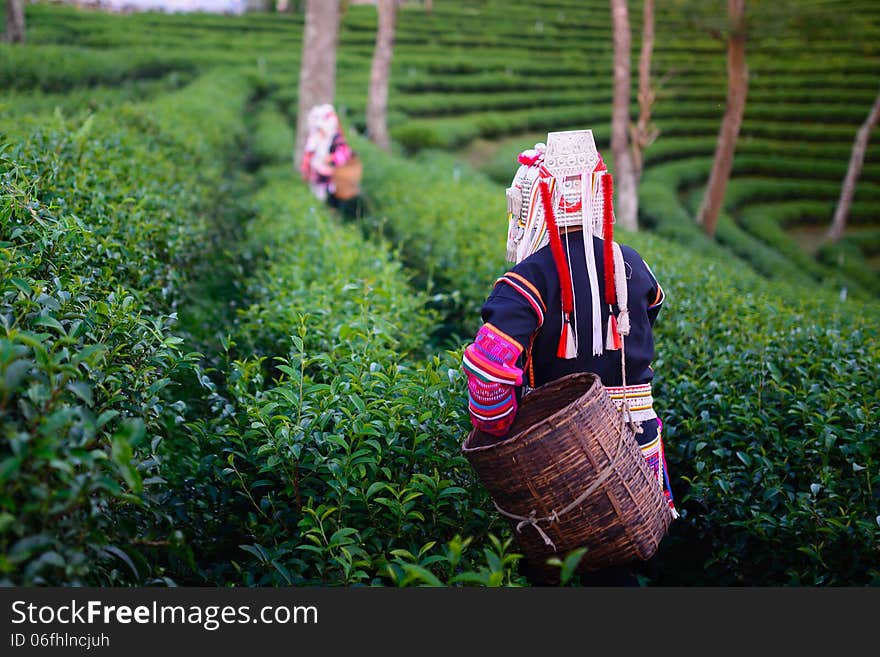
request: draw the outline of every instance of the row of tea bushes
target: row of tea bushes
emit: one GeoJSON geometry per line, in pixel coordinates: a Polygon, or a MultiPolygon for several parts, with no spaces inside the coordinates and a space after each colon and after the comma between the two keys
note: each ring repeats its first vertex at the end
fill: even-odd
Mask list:
{"type": "MultiPolygon", "coordinates": [[[[831,267],[815,261],[793,243],[791,238],[781,230],[769,228],[755,230],[755,223],[766,223],[765,219],[749,217],[744,222],[731,212],[719,217],[716,240],[763,275],[774,280],[787,279],[806,285],[820,285],[830,290],[848,286],[856,293],[870,296],[871,288],[862,286],[838,267],[831,267]]],[[[644,173],[639,190],[641,225],[682,244],[704,248],[707,241],[693,220],[702,196],[702,184],[711,166],[711,158],[688,158],[657,165],[644,173]],[[681,196],[686,196],[686,206],[682,207],[681,196]]],[[[812,183],[805,180],[793,180],[786,183],[757,179],[735,179],[728,184],[730,205],[744,213],[751,204],[768,199],[782,201],[831,192],[831,183],[812,183]]],[[[872,189],[869,185],[864,193],[870,194],[872,189]]]]}
{"type": "MultiPolygon", "coordinates": [[[[71,81],[83,76],[77,62],[95,61],[93,69],[106,78],[128,61],[139,69],[147,67],[150,61],[166,62],[204,71],[219,67],[263,66],[271,70],[283,70],[298,74],[301,51],[302,15],[273,15],[253,13],[246,16],[222,16],[189,13],[176,16],[136,13],[124,16],[95,12],[86,12],[73,7],[37,5],[28,7],[28,45],[20,58],[12,55],[26,74],[18,87],[35,78],[45,78],[55,84],[63,84],[62,70],[69,72],[71,81]],[[48,53],[70,54],[74,63],[68,64],[47,56],[30,61],[26,53],[33,45],[48,53]],[[51,61],[56,62],[57,74],[51,70],[51,61]]],[[[372,47],[367,51],[359,52],[341,48],[337,58],[339,73],[344,74],[348,69],[369,70],[372,47]]]]}
{"type": "Polygon", "coordinates": [[[879,310],[875,304],[841,303],[833,294],[776,281],[771,288],[747,273],[715,262],[691,260],[663,243],[638,236],[667,292],[668,301],[657,326],[657,391],[680,508],[686,512],[667,545],[668,575],[671,584],[770,585],[876,585],[880,580],[880,563],[877,559],[880,525],[876,509],[876,492],[880,478],[877,388],[879,310]]]}
{"type": "Polygon", "coordinates": [[[0,123],[11,127],[14,117],[18,123],[33,116],[51,113],[57,110],[69,118],[84,117],[90,113],[98,112],[125,103],[143,102],[164,93],[170,92],[180,88],[192,81],[194,75],[187,72],[174,71],[163,77],[155,79],[140,79],[126,80],[116,84],[78,87],[56,92],[45,92],[33,89],[6,92],[0,105],[0,123]]]}
{"type": "Polygon", "coordinates": [[[192,262],[198,258],[211,213],[221,201],[221,162],[240,139],[240,116],[250,88],[245,79],[216,75],[151,104],[121,108],[117,113],[100,113],[80,123],[46,119],[40,129],[5,146],[0,164],[0,218],[2,229],[0,292],[0,369],[3,440],[0,457],[0,581],[18,585],[67,583],[101,585],[145,583],[163,576],[150,562],[156,545],[173,553],[182,539],[172,519],[161,509],[160,444],[183,407],[167,395],[175,373],[193,366],[198,355],[187,353],[175,332],[176,312],[192,262]],[[208,121],[209,130],[193,130],[201,121],[208,121]]]}
{"type": "MultiPolygon", "coordinates": [[[[501,111],[534,107],[557,107],[565,105],[596,105],[604,107],[610,112],[612,101],[612,90],[602,78],[580,82],[576,88],[567,88],[564,80],[542,77],[539,81],[550,88],[542,93],[524,93],[520,90],[489,93],[482,86],[472,91],[447,91],[431,93],[426,91],[417,95],[398,93],[390,100],[393,107],[411,117],[426,116],[440,116],[481,111],[501,111]]],[[[841,98],[828,97],[804,98],[782,96],[777,89],[766,93],[759,90],[749,95],[749,120],[766,120],[795,119],[833,124],[837,123],[856,124],[864,118],[874,98],[861,90],[852,90],[841,98]]],[[[653,118],[686,118],[719,117],[725,99],[720,89],[677,87],[660,92],[661,101],[652,113],[653,118]]],[[[632,98],[632,115],[637,117],[639,109],[637,98],[632,98]]],[[[407,87],[412,84],[412,77],[404,73],[402,86],[407,87]]]]}
{"type": "Polygon", "coordinates": [[[59,92],[82,86],[115,85],[134,79],[154,79],[163,77],[174,71],[182,73],[193,72],[194,67],[188,59],[164,51],[152,49],[134,53],[122,57],[116,52],[65,46],[40,45],[40,57],[35,57],[30,50],[2,43],[0,47],[0,86],[6,90],[23,90],[36,89],[46,92],[59,92]]]}
{"type": "Polygon", "coordinates": [[[495,278],[504,272],[507,229],[506,203],[503,190],[480,174],[462,165],[450,156],[438,152],[422,153],[413,160],[388,156],[364,140],[359,139],[354,142],[365,163],[363,184],[367,201],[367,212],[362,222],[368,234],[381,236],[392,243],[398,258],[414,273],[413,285],[431,295],[432,306],[441,312],[437,333],[440,337],[463,328],[470,334],[478,329],[479,310],[495,278]]]}
{"type": "Polygon", "coordinates": [[[247,154],[247,167],[255,169],[268,164],[278,164],[284,162],[293,163],[295,137],[294,126],[290,126],[281,111],[272,104],[262,104],[255,114],[249,114],[247,118],[250,129],[249,150],[247,154]]]}
{"type": "MultiPolygon", "coordinates": [[[[830,226],[839,192],[839,183],[806,180],[770,181],[764,179],[743,177],[731,181],[728,186],[727,205],[742,227],[755,237],[789,259],[793,265],[810,274],[819,282],[837,286],[848,286],[853,293],[874,298],[880,289],[876,276],[868,269],[863,268],[870,249],[859,250],[845,262],[815,259],[785,231],[780,226],[791,212],[798,212],[800,226],[812,226],[815,230],[826,231],[830,226]],[[809,216],[804,213],[802,203],[807,203],[811,209],[809,216]],[[824,203],[825,211],[818,210],[824,203]]],[[[870,184],[859,185],[848,225],[861,230],[866,223],[869,227],[875,216],[871,209],[875,204],[880,188],[870,184]]],[[[694,212],[702,195],[702,187],[695,187],[685,201],[694,212]]],[[[826,248],[833,251],[835,246],[827,244],[826,248]]]]}
{"type": "Polygon", "coordinates": [[[877,255],[880,251],[878,243],[876,230],[858,230],[846,235],[836,244],[825,242],[818,247],[815,253],[815,258],[829,269],[841,272],[846,278],[841,284],[841,294],[848,294],[849,288],[853,289],[856,294],[860,294],[860,288],[871,291],[876,295],[880,286],[876,272],[878,262],[877,255]]]}
{"type": "MultiPolygon", "coordinates": [[[[463,93],[483,91],[487,93],[542,90],[567,91],[580,91],[586,93],[610,93],[610,86],[602,76],[562,75],[558,70],[542,71],[540,75],[528,76],[501,66],[496,70],[479,69],[467,74],[436,71],[430,62],[420,63],[414,55],[399,64],[399,73],[393,85],[404,97],[418,93],[463,93]]],[[[850,100],[869,105],[874,88],[874,78],[870,73],[820,72],[813,71],[809,77],[794,77],[786,73],[774,73],[772,69],[761,75],[761,87],[751,90],[759,99],[776,99],[790,103],[831,101],[837,103],[850,100]]],[[[690,86],[684,87],[678,79],[676,87],[657,89],[659,101],[688,100],[695,97],[707,100],[715,98],[722,103],[724,96],[724,84],[716,76],[692,73],[685,78],[690,86]]]]}
{"type": "MultiPolygon", "coordinates": [[[[449,117],[414,118],[391,128],[392,137],[409,151],[427,148],[453,149],[478,138],[491,138],[543,129],[550,125],[555,129],[575,129],[585,126],[593,126],[594,132],[609,135],[610,107],[574,105],[536,109],[500,110],[470,113],[449,117]]],[[[665,138],[672,138],[717,135],[718,119],[709,119],[698,116],[683,120],[681,111],[671,110],[665,117],[655,111],[658,126],[665,138]]],[[[746,123],[741,131],[744,140],[759,139],[796,141],[803,134],[803,127],[788,122],[767,120],[760,123],[746,123]]],[[[817,142],[849,142],[854,130],[846,125],[829,125],[811,139],[817,142]]]]}
{"type": "Polygon", "coordinates": [[[38,4],[26,6],[28,43],[52,43],[102,48],[133,48],[138,50],[144,47],[169,44],[178,47],[196,41],[211,45],[221,45],[224,38],[227,46],[238,46],[252,38],[258,38],[264,35],[288,36],[292,45],[298,42],[302,24],[301,17],[253,13],[246,16],[232,16],[198,12],[194,13],[164,14],[153,12],[137,12],[122,16],[109,12],[84,11],[78,7],[38,4]]]}
{"type": "Polygon", "coordinates": [[[412,292],[399,262],[385,248],[365,243],[357,228],[339,226],[335,215],[331,215],[294,174],[289,164],[262,168],[258,174],[264,185],[252,199],[256,217],[247,227],[246,241],[249,251],[264,261],[248,278],[243,295],[255,304],[241,310],[236,333],[245,353],[261,354],[269,358],[287,356],[295,329],[304,327],[311,336],[304,343],[308,352],[328,354],[334,359],[347,357],[344,353],[334,354],[341,337],[348,343],[373,343],[378,350],[396,352],[403,356],[421,347],[432,318],[422,307],[426,298],[412,292]]]}
{"type": "Polygon", "coordinates": [[[598,141],[601,134],[607,139],[611,131],[606,125],[608,110],[604,107],[570,106],[566,107],[471,113],[452,117],[410,119],[390,129],[392,138],[409,152],[424,149],[453,149],[479,138],[489,139],[524,132],[544,129],[548,125],[560,130],[577,129],[585,125],[593,126],[598,141]]]}
{"type": "MultiPolygon", "coordinates": [[[[847,245],[842,258],[830,257],[838,249],[835,245],[819,243],[818,260],[803,246],[795,242],[785,229],[800,224],[809,227],[812,219],[818,216],[829,217],[829,225],[818,229],[818,236],[813,239],[823,240],[834,213],[834,203],[789,201],[764,205],[760,204],[748,205],[740,212],[739,221],[748,232],[756,236],[820,281],[827,277],[829,270],[840,272],[847,279],[858,284],[867,291],[880,292],[880,284],[868,265],[867,258],[877,253],[877,243],[870,238],[877,231],[860,230],[846,238],[847,245]]],[[[858,227],[862,224],[869,224],[873,216],[870,204],[855,204],[849,217],[849,226],[858,227]]],[[[839,282],[846,285],[846,279],[839,282]]]]}
{"type": "Polygon", "coordinates": [[[458,450],[468,424],[459,354],[420,355],[434,316],[425,307],[426,295],[412,291],[403,270],[388,248],[377,242],[365,242],[357,226],[341,224],[299,181],[292,183],[290,165],[261,169],[257,174],[262,186],[253,197],[256,215],[247,228],[244,249],[261,255],[243,287],[250,304],[242,308],[228,344],[228,356],[210,376],[220,381],[211,409],[194,416],[173,451],[179,460],[172,468],[181,497],[172,503],[184,517],[197,557],[198,571],[180,576],[194,583],[261,585],[397,585],[461,583],[500,585],[519,581],[509,539],[495,537],[508,529],[485,514],[489,503],[458,450]]]}
{"type": "MultiPolygon", "coordinates": [[[[737,143],[736,158],[773,159],[767,153],[773,153],[788,160],[796,159],[803,163],[826,163],[837,162],[839,167],[847,161],[851,153],[851,143],[814,143],[798,141],[766,140],[754,138],[737,143]]],[[[664,140],[662,136],[643,153],[646,166],[652,166],[678,159],[686,159],[699,156],[709,157],[713,155],[717,142],[717,136],[689,137],[681,137],[675,140],[664,140]]],[[[880,158],[876,153],[866,152],[865,165],[876,165],[880,158]]]]}
{"type": "MultiPolygon", "coordinates": [[[[285,34],[294,43],[298,38],[298,28],[294,23],[278,26],[278,37],[267,40],[260,37],[264,30],[242,24],[239,29],[212,16],[188,16],[192,23],[178,23],[180,17],[139,14],[124,17],[61,6],[35,5],[28,7],[28,45],[19,47],[3,44],[0,62],[0,85],[22,94],[7,101],[35,106],[39,101],[39,93],[28,99],[27,92],[54,93],[71,95],[71,102],[78,96],[88,99],[88,88],[111,95],[113,90],[161,79],[176,85],[212,68],[224,67],[233,75],[248,74],[256,66],[265,69],[298,69],[298,51],[291,54],[278,51],[279,42],[285,34]],[[156,21],[163,29],[156,29],[156,21]]],[[[340,59],[344,69],[352,59],[343,54],[340,59]]]]}
{"type": "MultiPolygon", "coordinates": [[[[754,138],[738,143],[733,171],[735,175],[761,174],[769,177],[778,176],[784,172],[791,178],[815,179],[823,182],[823,188],[829,201],[837,199],[835,188],[839,194],[839,185],[844,176],[851,149],[850,143],[808,143],[796,141],[767,140],[754,138]]],[[[694,137],[681,137],[674,139],[664,139],[665,133],[661,132],[659,139],[648,147],[643,154],[648,181],[660,176],[674,184],[678,178],[665,178],[670,171],[696,170],[694,163],[701,163],[701,172],[710,165],[717,141],[716,136],[694,137]],[[677,165],[681,167],[654,171],[660,165],[677,165]]],[[[515,142],[500,145],[491,157],[479,169],[498,183],[507,184],[511,178],[510,163],[515,162],[517,153],[530,144],[521,139],[515,142]]],[[[876,177],[880,156],[870,150],[866,155],[863,171],[866,178],[876,177]]],[[[871,208],[867,204],[860,212],[856,203],[855,214],[865,223],[870,223],[866,215],[871,208]]],[[[609,161],[611,154],[606,142],[597,137],[597,145],[609,161]]],[[[687,180],[696,182],[700,179],[695,171],[687,180]]],[[[833,207],[830,215],[823,206],[820,215],[833,216],[833,207]]],[[[544,139],[546,135],[536,133],[533,139],[544,139]]],[[[593,131],[600,136],[606,133],[593,131]]]]}
{"type": "MultiPolygon", "coordinates": [[[[482,91],[466,94],[421,94],[417,96],[396,98],[394,107],[412,117],[437,117],[476,112],[503,112],[540,107],[557,109],[575,105],[605,108],[602,123],[610,121],[611,89],[604,85],[599,90],[588,92],[581,90],[549,90],[541,94],[507,93],[488,94],[482,91]]],[[[821,123],[825,126],[839,124],[850,126],[863,120],[874,99],[863,99],[862,103],[844,102],[828,102],[820,104],[805,104],[789,101],[762,103],[760,99],[752,97],[749,101],[748,114],[750,121],[770,122],[783,121],[800,121],[821,123]]],[[[699,119],[721,119],[724,98],[694,99],[692,93],[664,94],[663,101],[652,109],[652,118],[661,123],[665,120],[681,122],[699,119]]],[[[633,99],[632,116],[638,116],[638,103],[633,99]]]]}

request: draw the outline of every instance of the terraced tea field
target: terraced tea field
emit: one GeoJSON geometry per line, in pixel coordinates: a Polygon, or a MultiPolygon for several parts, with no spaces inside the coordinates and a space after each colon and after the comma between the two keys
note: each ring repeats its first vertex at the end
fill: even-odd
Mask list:
{"type": "MultiPolygon", "coordinates": [[[[0,422],[0,584],[288,586],[292,585],[445,585],[524,586],[512,530],[498,514],[459,449],[470,426],[460,354],[479,324],[479,309],[495,278],[504,271],[505,188],[516,168],[516,153],[553,130],[592,128],[610,168],[611,46],[609,3],[598,0],[466,1],[405,4],[398,20],[389,103],[392,153],[377,150],[363,134],[376,8],[353,4],[344,10],[337,60],[337,104],[350,140],[364,160],[363,205],[355,216],[343,216],[316,202],[292,168],[302,15],[114,15],[45,3],[27,5],[27,45],[0,45],[0,422]]],[[[880,88],[880,6],[870,1],[832,0],[754,4],[747,49],[751,88],[716,241],[706,238],[693,221],[710,168],[726,87],[725,50],[707,2],[657,2],[653,116],[660,136],[645,152],[638,233],[618,233],[646,256],[668,295],[657,326],[656,404],[664,420],[672,485],[681,512],[661,550],[661,567],[642,571],[645,585],[877,585],[880,581],[877,493],[880,488],[880,321],[880,150],[872,134],[844,241],[824,244],[855,136],[880,88]]],[[[638,52],[641,3],[630,3],[634,54],[638,52]]]]}

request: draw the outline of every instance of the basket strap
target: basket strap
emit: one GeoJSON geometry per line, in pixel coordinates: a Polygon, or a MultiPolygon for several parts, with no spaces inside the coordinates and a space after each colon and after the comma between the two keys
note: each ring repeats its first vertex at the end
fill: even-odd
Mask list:
{"type": "Polygon", "coordinates": [[[623,426],[627,416],[630,425],[636,431],[636,426],[632,418],[632,412],[629,408],[627,396],[626,374],[625,357],[625,342],[628,332],[621,335],[621,377],[623,392],[621,411],[621,429],[620,434],[621,442],[624,440],[623,435],[623,426]]]}
{"type": "Polygon", "coordinates": [[[546,545],[550,546],[555,552],[556,548],[554,543],[544,531],[538,523],[541,522],[551,522],[558,519],[556,512],[547,517],[537,518],[534,509],[528,517],[510,513],[501,508],[497,503],[493,501],[498,512],[507,517],[519,521],[516,527],[516,532],[521,532],[523,528],[528,525],[533,526],[543,539],[546,545]]]}

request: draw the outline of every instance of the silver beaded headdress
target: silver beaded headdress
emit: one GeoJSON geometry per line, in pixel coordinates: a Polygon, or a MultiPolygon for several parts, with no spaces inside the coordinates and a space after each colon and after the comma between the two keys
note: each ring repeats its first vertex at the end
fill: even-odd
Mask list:
{"type": "MultiPolygon", "coordinates": [[[[583,241],[591,294],[593,327],[592,352],[598,355],[603,351],[599,281],[592,236],[609,237],[614,214],[610,199],[612,186],[611,176],[599,153],[591,130],[549,132],[546,143],[539,143],[519,155],[520,166],[506,191],[508,219],[507,261],[517,263],[559,238],[561,228],[580,226],[584,233],[583,241]]],[[[560,357],[573,358],[578,352],[576,327],[568,325],[576,321],[574,309],[563,307],[563,332],[559,351],[560,357]]],[[[570,287],[573,300],[574,281],[570,280],[569,268],[561,260],[568,260],[566,239],[565,255],[554,254],[562,285],[570,287]],[[568,281],[562,274],[568,274],[568,281]]]]}

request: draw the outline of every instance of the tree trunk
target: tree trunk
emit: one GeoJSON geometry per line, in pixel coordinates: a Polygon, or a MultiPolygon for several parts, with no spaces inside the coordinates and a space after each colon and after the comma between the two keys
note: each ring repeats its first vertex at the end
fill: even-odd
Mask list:
{"type": "Polygon", "coordinates": [[[656,138],[658,133],[656,129],[651,126],[651,112],[655,97],[651,84],[651,64],[654,40],[654,0],[644,0],[642,41],[639,64],[639,86],[638,99],[640,110],[639,118],[632,135],[632,147],[634,174],[638,182],[643,170],[643,152],[656,138]]]}
{"type": "Polygon", "coordinates": [[[389,151],[391,146],[387,125],[387,105],[389,82],[397,13],[397,0],[377,0],[378,25],[376,43],[372,62],[368,103],[366,119],[368,133],[372,141],[385,151],[389,151]]]}
{"type": "Polygon", "coordinates": [[[728,38],[727,51],[728,86],[726,107],[720,129],[712,168],[706,190],[697,217],[697,221],[709,236],[714,236],[719,214],[722,207],[727,184],[731,173],[736,145],[744,113],[748,88],[748,70],[745,57],[746,29],[745,18],[745,0],[728,0],[728,11],[730,23],[730,33],[728,38]]]}
{"type": "Polygon", "coordinates": [[[638,205],[635,172],[631,155],[628,136],[630,123],[630,79],[631,37],[626,0],[610,0],[613,24],[614,58],[611,148],[614,159],[614,176],[616,196],[615,207],[615,218],[624,229],[635,231],[638,227],[637,221],[638,205]]]}
{"type": "Polygon", "coordinates": [[[6,31],[4,36],[4,40],[10,43],[24,43],[25,39],[25,23],[24,0],[7,0],[6,23],[6,31]]]}
{"type": "Polygon", "coordinates": [[[338,40],[339,20],[339,0],[307,0],[306,4],[301,64],[298,91],[298,108],[296,141],[294,157],[295,169],[300,166],[307,129],[307,118],[310,109],[316,105],[335,102],[336,49],[338,40]]]}
{"type": "Polygon", "coordinates": [[[828,239],[833,242],[839,241],[846,227],[847,221],[855,191],[856,184],[861,171],[869,139],[872,131],[877,125],[880,118],[880,95],[879,93],[867,118],[858,131],[855,139],[847,172],[843,183],[839,200],[835,212],[832,224],[827,235],[828,239]]]}

